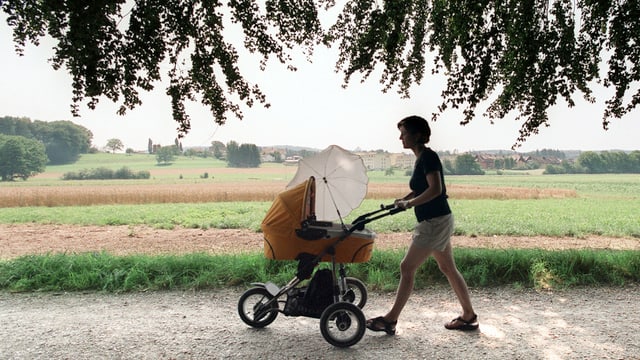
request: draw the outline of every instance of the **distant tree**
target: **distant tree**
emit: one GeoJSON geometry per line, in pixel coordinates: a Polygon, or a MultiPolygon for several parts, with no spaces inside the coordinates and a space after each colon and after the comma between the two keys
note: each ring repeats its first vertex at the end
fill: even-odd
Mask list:
{"type": "Polygon", "coordinates": [[[148,153],[151,154],[153,153],[153,143],[151,138],[149,138],[148,141],[148,153]]]}
{"type": "Polygon", "coordinates": [[[281,163],[285,160],[282,158],[282,154],[278,151],[275,151],[270,154],[273,156],[275,164],[276,163],[281,163]]]}
{"type": "Polygon", "coordinates": [[[630,169],[630,164],[628,155],[624,152],[620,151],[604,151],[599,154],[606,166],[608,173],[628,173],[630,169]]]}
{"type": "Polygon", "coordinates": [[[119,150],[121,150],[125,147],[124,146],[123,142],[119,139],[115,138],[110,138],[112,139],[107,140],[106,148],[109,149],[114,153],[119,150]]]}
{"type": "Polygon", "coordinates": [[[47,155],[51,164],[65,164],[75,162],[81,153],[87,153],[90,147],[93,135],[89,130],[70,121],[58,121],[46,122],[37,120],[33,122],[33,132],[35,137],[45,145],[47,155]]]}
{"type": "Polygon", "coordinates": [[[456,157],[455,162],[455,175],[483,175],[484,173],[480,166],[472,154],[463,154],[456,157]]]}
{"type": "Polygon", "coordinates": [[[606,151],[599,153],[590,151],[581,153],[577,159],[577,163],[583,168],[586,173],[640,173],[640,151],[636,151],[629,153],[621,151],[616,151],[612,152],[606,151]]]}
{"type": "Polygon", "coordinates": [[[260,152],[257,146],[253,144],[246,144],[238,145],[238,143],[234,141],[230,141],[227,145],[227,162],[229,167],[244,168],[250,168],[259,167],[261,162],[260,157],[260,152]]]}
{"type": "Polygon", "coordinates": [[[545,149],[540,149],[542,150],[537,150],[534,152],[526,153],[524,154],[531,155],[537,157],[554,157],[560,159],[565,159],[567,155],[563,152],[559,150],[545,149]]]}
{"type": "Polygon", "coordinates": [[[601,157],[595,152],[591,151],[587,151],[582,153],[581,153],[577,160],[578,164],[583,167],[584,167],[587,173],[607,173],[607,167],[605,163],[601,157]]]}
{"type": "Polygon", "coordinates": [[[570,174],[583,173],[585,169],[567,160],[563,160],[560,165],[556,165],[550,164],[545,167],[543,174],[547,175],[560,174],[570,174]]]}
{"type": "Polygon", "coordinates": [[[26,179],[44,171],[48,160],[46,155],[45,148],[41,142],[20,136],[14,136],[0,135],[0,177],[2,181],[11,181],[17,178],[26,179]]]}
{"type": "Polygon", "coordinates": [[[635,173],[640,173],[640,150],[634,150],[636,151],[632,151],[629,155],[629,161],[631,162],[632,166],[632,172],[635,173]]]}
{"type": "Polygon", "coordinates": [[[504,159],[504,169],[513,169],[516,165],[516,160],[511,157],[507,157],[505,158],[504,159]]]}
{"type": "Polygon", "coordinates": [[[158,164],[168,164],[172,162],[175,158],[175,150],[174,146],[167,146],[165,147],[160,147],[160,148],[156,150],[156,159],[158,164]]]}
{"type": "Polygon", "coordinates": [[[20,118],[14,117],[10,117],[6,116],[0,118],[0,134],[22,136],[28,138],[34,138],[32,131],[32,124],[30,119],[24,117],[20,118]]]}
{"type": "Polygon", "coordinates": [[[445,174],[455,174],[455,168],[450,159],[444,159],[443,162],[443,170],[445,174]]]}
{"type": "Polygon", "coordinates": [[[174,141],[176,149],[180,151],[178,152],[181,153],[183,152],[182,144],[177,137],[176,139],[175,137],[175,141],[174,141]]]}
{"type": "Polygon", "coordinates": [[[130,155],[134,153],[135,152],[133,148],[127,148],[125,151],[126,154],[130,155]]]}
{"type": "Polygon", "coordinates": [[[222,142],[218,141],[213,141],[212,144],[212,149],[214,158],[219,159],[219,160],[224,158],[226,150],[226,147],[222,142]]]}
{"type": "Polygon", "coordinates": [[[17,135],[41,141],[45,146],[48,159],[51,164],[64,164],[73,162],[78,159],[79,154],[90,152],[93,134],[86,128],[69,121],[56,121],[48,122],[36,120],[32,122],[27,118],[20,118],[4,117],[0,119],[0,133],[8,135],[17,135]]]}

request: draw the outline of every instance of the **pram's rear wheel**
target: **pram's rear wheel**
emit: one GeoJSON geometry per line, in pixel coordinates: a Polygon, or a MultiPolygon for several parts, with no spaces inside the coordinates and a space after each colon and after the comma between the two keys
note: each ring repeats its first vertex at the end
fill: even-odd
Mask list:
{"type": "Polygon", "coordinates": [[[247,324],[256,328],[262,328],[272,323],[276,318],[278,314],[278,302],[274,301],[268,305],[265,304],[275,297],[262,287],[257,287],[246,290],[241,296],[238,303],[238,312],[241,319],[247,324]]]}
{"type": "Polygon", "coordinates": [[[337,347],[349,347],[359,342],[364,335],[366,329],[365,318],[361,309],[352,303],[346,302],[339,302],[331,305],[324,310],[320,319],[320,324],[321,332],[326,341],[337,347]]]}
{"type": "Polygon", "coordinates": [[[350,277],[346,277],[345,279],[347,287],[345,296],[344,301],[353,303],[357,306],[362,309],[365,305],[368,299],[368,296],[366,286],[362,281],[356,278],[350,277]]]}

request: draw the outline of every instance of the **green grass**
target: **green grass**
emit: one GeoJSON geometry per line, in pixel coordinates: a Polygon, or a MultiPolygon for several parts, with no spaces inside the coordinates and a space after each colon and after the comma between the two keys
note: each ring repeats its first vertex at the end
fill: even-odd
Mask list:
{"type": "MultiPolygon", "coordinates": [[[[268,163],[262,164],[257,174],[246,174],[246,172],[231,173],[227,172],[227,162],[211,158],[188,157],[178,156],[170,165],[157,165],[155,155],[143,154],[132,154],[134,155],[98,153],[81,155],[78,161],[72,164],[47,166],[46,171],[36,178],[32,178],[27,181],[19,181],[0,184],[0,186],[60,186],[90,184],[116,184],[121,185],[129,183],[142,184],[159,184],[183,182],[189,180],[200,182],[209,182],[213,179],[223,182],[244,181],[255,179],[272,180],[287,180],[292,177],[283,178],[282,171],[270,173],[268,169],[282,169],[284,165],[268,163]],[[126,167],[135,172],[140,171],[149,171],[151,175],[151,180],[125,181],[115,181],[111,180],[101,181],[65,181],[61,179],[62,174],[69,172],[77,172],[87,169],[93,169],[102,167],[114,170],[126,167]],[[201,176],[208,172],[208,179],[202,179],[201,176]],[[178,178],[182,174],[182,179],[178,178]]],[[[295,172],[295,168],[290,167],[291,173],[295,172]]]]}
{"type": "MultiPolygon", "coordinates": [[[[294,277],[296,270],[296,261],[276,261],[265,259],[261,254],[229,255],[217,255],[195,254],[168,256],[133,256],[117,257],[101,252],[75,255],[56,254],[26,256],[12,260],[0,262],[0,290],[14,292],[53,291],[94,291],[117,292],[160,290],[176,290],[233,287],[247,287],[252,282],[273,282],[281,286],[294,277]]],[[[470,287],[505,286],[540,288],[567,288],[577,286],[619,286],[640,281],[640,251],[610,251],[572,250],[568,251],[457,249],[455,255],[457,264],[470,287]]],[[[403,255],[401,250],[389,251],[375,251],[370,262],[348,265],[348,274],[364,281],[370,290],[392,291],[396,288],[399,277],[399,263],[403,255]]],[[[436,284],[446,284],[446,279],[439,271],[434,260],[430,259],[417,273],[415,288],[420,289],[436,284]]]]}
{"type": "MultiPolygon", "coordinates": [[[[510,235],[515,236],[572,236],[581,237],[592,235],[640,238],[640,201],[622,201],[611,199],[569,198],[565,199],[515,200],[451,200],[456,222],[455,234],[474,236],[510,235]]],[[[195,203],[128,205],[103,205],[97,206],[5,208],[0,213],[0,224],[28,223],[88,225],[146,225],[156,228],[171,229],[177,226],[189,228],[232,228],[259,231],[261,222],[271,204],[270,202],[224,202],[220,203],[195,203]]],[[[415,223],[414,214],[410,211],[376,220],[366,226],[379,233],[411,231],[415,223]]],[[[348,223],[357,216],[377,209],[382,201],[376,200],[367,200],[344,220],[348,223]]]]}
{"type": "Polygon", "coordinates": [[[555,175],[528,175],[526,173],[515,175],[495,175],[473,176],[448,176],[446,181],[450,184],[477,185],[491,187],[500,187],[545,188],[551,188],[575,190],[580,197],[601,198],[609,197],[617,199],[640,199],[640,176],[636,174],[577,174],[555,175]]]}
{"type": "Polygon", "coordinates": [[[260,224],[270,204],[262,202],[245,202],[239,203],[230,202],[226,203],[206,204],[208,203],[185,204],[113,205],[61,207],[28,207],[3,209],[0,213],[0,223],[32,223],[55,224],[90,225],[106,226],[111,225],[144,225],[164,229],[171,229],[177,226],[191,228],[250,229],[256,231],[260,230],[260,224]]]}

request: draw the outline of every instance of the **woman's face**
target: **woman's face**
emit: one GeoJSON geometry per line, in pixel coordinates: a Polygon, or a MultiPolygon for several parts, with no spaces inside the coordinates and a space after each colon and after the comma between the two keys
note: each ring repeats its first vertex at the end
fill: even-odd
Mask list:
{"type": "Polygon", "coordinates": [[[399,139],[402,141],[403,147],[403,148],[408,149],[409,149],[413,148],[416,144],[416,142],[417,134],[412,134],[406,130],[407,129],[403,126],[398,127],[400,131],[400,135],[399,139]]]}

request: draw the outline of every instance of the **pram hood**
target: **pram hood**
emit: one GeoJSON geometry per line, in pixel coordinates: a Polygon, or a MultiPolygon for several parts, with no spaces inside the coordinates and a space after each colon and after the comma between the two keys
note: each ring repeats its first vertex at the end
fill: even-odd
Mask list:
{"type": "MultiPolygon", "coordinates": [[[[312,175],[305,181],[278,194],[272,204],[261,224],[264,237],[264,250],[266,258],[277,259],[296,259],[300,253],[305,253],[317,255],[336,242],[341,235],[345,235],[341,225],[325,222],[319,226],[326,236],[311,239],[299,237],[299,232],[304,222],[312,227],[316,219],[315,212],[315,179],[312,175]]],[[[349,234],[347,239],[336,246],[336,256],[338,262],[358,262],[367,261],[371,254],[375,233],[367,229],[363,229],[349,234]]],[[[324,257],[322,261],[329,261],[331,257],[324,257]]]]}
{"type": "Polygon", "coordinates": [[[294,239],[296,235],[295,229],[300,227],[302,221],[311,218],[315,218],[314,210],[315,208],[315,178],[311,176],[308,180],[278,194],[276,197],[262,222],[261,227],[266,238],[283,238],[285,241],[294,239]]]}

